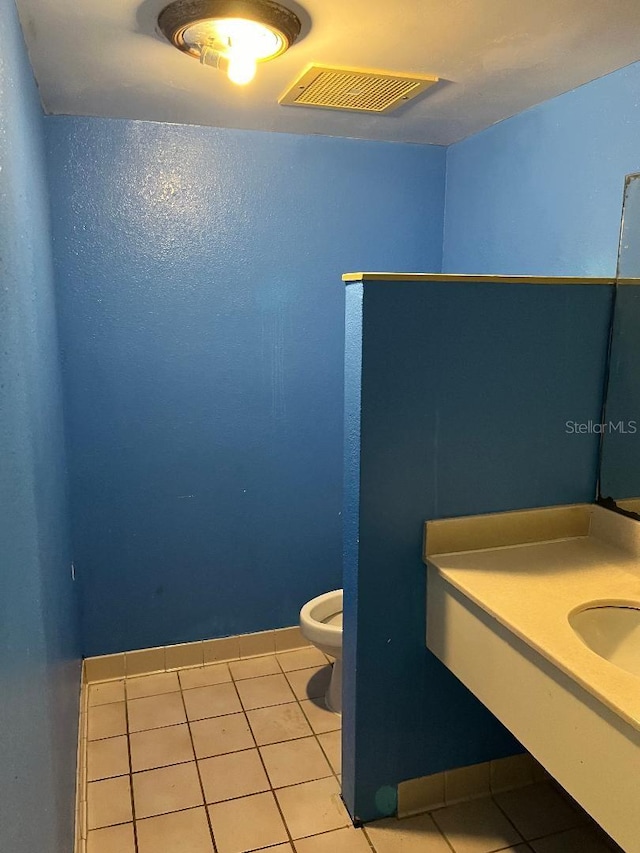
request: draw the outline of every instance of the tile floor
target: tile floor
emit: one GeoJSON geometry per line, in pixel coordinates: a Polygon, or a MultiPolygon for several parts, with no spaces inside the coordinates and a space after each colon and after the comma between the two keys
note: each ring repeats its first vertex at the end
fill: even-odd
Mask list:
{"type": "Polygon", "coordinates": [[[547,783],[443,808],[417,817],[379,821],[359,830],[353,827],[340,798],[340,718],[326,710],[322,701],[331,671],[326,658],[313,647],[283,653],[90,685],[88,696],[87,791],[87,853],[245,853],[266,848],[265,853],[457,853],[490,853],[497,850],[524,853],[604,853],[612,848],[584,816],[547,783]]]}

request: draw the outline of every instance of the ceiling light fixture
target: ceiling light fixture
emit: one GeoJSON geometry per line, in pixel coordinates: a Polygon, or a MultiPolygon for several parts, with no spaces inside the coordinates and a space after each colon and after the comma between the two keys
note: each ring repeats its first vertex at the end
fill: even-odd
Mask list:
{"type": "Polygon", "coordinates": [[[274,58],[285,52],[300,34],[301,22],[293,12],[271,0],[176,0],[163,9],[158,18],[158,24],[162,33],[175,47],[207,64],[224,70],[232,82],[242,86],[249,83],[255,75],[258,62],[263,62],[274,58]]]}

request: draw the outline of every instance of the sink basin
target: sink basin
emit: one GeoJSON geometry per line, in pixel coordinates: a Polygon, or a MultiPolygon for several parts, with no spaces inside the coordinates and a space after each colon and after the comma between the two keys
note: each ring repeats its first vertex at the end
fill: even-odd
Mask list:
{"type": "Polygon", "coordinates": [[[632,674],[640,676],[640,604],[603,604],[588,605],[570,614],[569,619],[570,625],[583,642],[593,651],[608,661],[632,674]]]}

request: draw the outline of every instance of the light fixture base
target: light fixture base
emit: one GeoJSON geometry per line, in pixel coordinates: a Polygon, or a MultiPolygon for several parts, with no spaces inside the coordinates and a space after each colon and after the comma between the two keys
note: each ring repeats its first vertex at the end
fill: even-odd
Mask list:
{"type": "Polygon", "coordinates": [[[158,25],[161,32],[175,47],[199,60],[202,47],[211,46],[185,37],[198,32],[206,33],[207,23],[222,20],[241,20],[254,22],[272,31],[278,38],[278,44],[268,56],[256,57],[256,61],[265,61],[283,53],[295,42],[301,32],[301,22],[295,13],[271,0],[175,0],[163,9],[158,16],[158,25]]]}

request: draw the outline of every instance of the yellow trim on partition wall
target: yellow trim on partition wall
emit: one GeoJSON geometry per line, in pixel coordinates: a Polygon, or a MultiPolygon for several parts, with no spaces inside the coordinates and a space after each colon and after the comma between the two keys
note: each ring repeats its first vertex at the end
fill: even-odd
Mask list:
{"type": "MultiPolygon", "coordinates": [[[[474,283],[527,284],[543,284],[552,285],[569,284],[592,285],[612,285],[616,283],[616,278],[599,277],[549,276],[513,275],[509,276],[493,275],[449,274],[425,273],[369,272],[351,272],[343,274],[342,279],[345,283],[364,281],[406,281],[429,282],[474,283]]],[[[640,284],[640,279],[629,279],[620,279],[620,284],[640,284]]]]}

